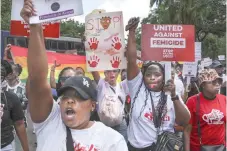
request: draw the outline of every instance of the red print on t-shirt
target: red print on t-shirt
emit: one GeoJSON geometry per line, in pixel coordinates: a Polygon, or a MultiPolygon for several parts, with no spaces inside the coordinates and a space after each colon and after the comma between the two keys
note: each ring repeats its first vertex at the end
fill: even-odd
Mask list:
{"type": "MultiPolygon", "coordinates": [[[[146,118],[151,121],[153,121],[153,115],[151,109],[150,111],[145,113],[144,116],[146,118]]],[[[162,121],[170,121],[170,116],[166,115],[166,116],[162,118],[162,121]]]]}
{"type": "Polygon", "coordinates": [[[86,146],[82,145],[79,143],[78,142],[75,146],[74,144],[75,148],[74,146],[74,151],[99,151],[99,149],[95,148],[95,147],[92,143],[90,146],[86,146]]]}

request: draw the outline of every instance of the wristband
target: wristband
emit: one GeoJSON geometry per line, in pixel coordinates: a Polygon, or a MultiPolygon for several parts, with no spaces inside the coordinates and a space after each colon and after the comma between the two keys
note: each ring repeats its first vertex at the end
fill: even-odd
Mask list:
{"type": "Polygon", "coordinates": [[[173,102],[177,100],[179,100],[179,96],[177,95],[173,97],[171,97],[171,99],[173,102]]]}

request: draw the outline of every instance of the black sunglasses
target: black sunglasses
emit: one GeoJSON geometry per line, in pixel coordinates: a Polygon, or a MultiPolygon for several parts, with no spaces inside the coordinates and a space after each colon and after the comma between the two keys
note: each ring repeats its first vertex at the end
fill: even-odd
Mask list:
{"type": "Polygon", "coordinates": [[[60,82],[64,82],[69,78],[71,77],[60,77],[59,80],[60,82]]]}

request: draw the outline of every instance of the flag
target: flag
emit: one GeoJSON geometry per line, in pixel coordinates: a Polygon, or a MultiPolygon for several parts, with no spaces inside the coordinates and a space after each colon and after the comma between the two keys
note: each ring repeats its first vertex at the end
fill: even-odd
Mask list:
{"type": "MultiPolygon", "coordinates": [[[[57,82],[58,76],[59,74],[62,69],[66,67],[72,67],[75,69],[76,67],[80,67],[85,71],[85,75],[90,78],[93,79],[93,77],[91,73],[86,72],[86,57],[84,56],[75,55],[67,54],[63,54],[50,51],[47,51],[48,65],[49,72],[48,76],[48,80],[50,76],[51,66],[54,64],[55,60],[56,60],[58,64],[61,64],[61,66],[56,68],[55,71],[55,78],[57,82]]],[[[11,48],[11,52],[14,62],[21,65],[23,69],[21,74],[20,77],[20,78],[23,82],[26,81],[27,77],[28,77],[27,64],[27,55],[28,49],[26,48],[16,46],[12,46],[11,48]]],[[[101,73],[101,77],[104,77],[103,73],[101,73]]]]}

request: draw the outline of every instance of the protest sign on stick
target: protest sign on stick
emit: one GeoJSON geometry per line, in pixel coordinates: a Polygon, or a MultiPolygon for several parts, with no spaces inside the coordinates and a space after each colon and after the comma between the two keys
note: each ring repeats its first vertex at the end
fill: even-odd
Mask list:
{"type": "Polygon", "coordinates": [[[163,25],[147,24],[143,24],[142,27],[142,36],[141,40],[142,50],[142,60],[145,61],[149,60],[160,61],[195,61],[195,45],[194,41],[195,37],[195,30],[193,25],[163,25]]]}
{"type": "Polygon", "coordinates": [[[195,61],[197,61],[201,60],[202,56],[201,58],[201,42],[195,42],[195,61]]]}
{"type": "Polygon", "coordinates": [[[70,17],[81,15],[83,14],[83,9],[82,0],[42,0],[33,0],[33,3],[35,8],[37,12],[37,16],[34,16],[30,18],[30,24],[35,24],[40,23],[47,22],[64,19],[70,17]]]}
{"type": "Polygon", "coordinates": [[[166,62],[164,63],[165,69],[165,83],[169,80],[171,79],[171,62],[166,62]]]}
{"type": "Polygon", "coordinates": [[[202,62],[201,63],[203,67],[209,67],[212,63],[212,59],[208,58],[204,58],[202,62]]]}
{"type": "MultiPolygon", "coordinates": [[[[29,36],[30,31],[29,28],[29,24],[25,23],[21,17],[20,14],[20,12],[23,6],[24,0],[13,0],[12,3],[11,20],[10,31],[10,35],[21,36],[29,36]]],[[[44,36],[44,37],[59,38],[60,34],[60,23],[56,21],[52,21],[54,22],[44,23],[42,23],[43,30],[44,36]]]]}
{"type": "Polygon", "coordinates": [[[196,77],[197,73],[197,62],[184,62],[183,67],[183,76],[190,77],[196,77]]]}
{"type": "Polygon", "coordinates": [[[225,60],[225,55],[220,55],[219,54],[218,59],[221,61],[225,60]]]}
{"type": "Polygon", "coordinates": [[[102,13],[90,14],[86,16],[85,21],[85,37],[86,35],[85,45],[87,65],[87,70],[90,71],[114,70],[117,69],[125,69],[126,67],[126,59],[124,55],[125,50],[124,33],[123,19],[122,12],[110,12],[108,13],[102,13]]]}

